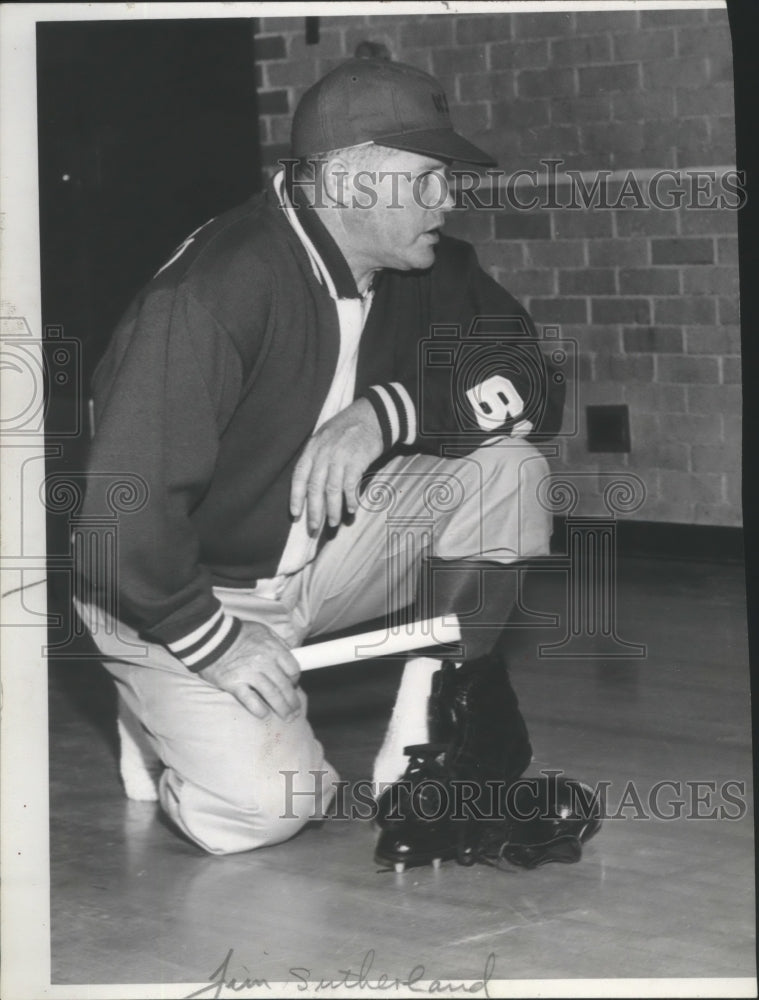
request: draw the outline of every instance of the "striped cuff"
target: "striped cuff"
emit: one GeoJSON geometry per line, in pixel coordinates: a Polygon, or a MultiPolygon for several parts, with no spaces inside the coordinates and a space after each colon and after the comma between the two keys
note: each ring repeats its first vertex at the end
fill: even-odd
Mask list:
{"type": "Polygon", "coordinates": [[[373,407],[378,418],[382,433],[384,450],[388,450],[397,443],[408,445],[413,444],[417,436],[416,410],[412,399],[406,388],[398,381],[383,385],[372,386],[365,392],[365,397],[373,407]]]}
{"type": "Polygon", "coordinates": [[[217,660],[231,647],[241,630],[241,621],[235,617],[226,615],[221,608],[206,622],[181,639],[166,644],[169,651],[182,662],[192,673],[197,673],[217,660]]]}

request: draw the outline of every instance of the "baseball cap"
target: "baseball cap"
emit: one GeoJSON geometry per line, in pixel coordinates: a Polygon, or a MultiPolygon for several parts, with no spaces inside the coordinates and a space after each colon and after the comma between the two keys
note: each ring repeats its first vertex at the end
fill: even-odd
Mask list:
{"type": "Polygon", "coordinates": [[[446,160],[490,166],[497,165],[493,158],[457,133],[451,122],[447,98],[442,86],[434,77],[409,65],[375,58],[360,58],[346,61],[321,79],[304,94],[295,111],[292,127],[292,154],[300,159],[309,155],[368,142],[446,160]]]}

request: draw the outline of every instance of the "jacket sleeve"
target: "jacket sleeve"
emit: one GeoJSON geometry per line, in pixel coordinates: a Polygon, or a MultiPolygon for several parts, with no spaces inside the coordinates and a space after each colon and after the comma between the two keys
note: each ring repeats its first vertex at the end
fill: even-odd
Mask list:
{"type": "Polygon", "coordinates": [[[420,451],[439,452],[441,445],[453,443],[473,451],[492,436],[549,437],[560,429],[564,398],[563,378],[556,378],[549,357],[542,351],[533,322],[522,305],[480,268],[474,250],[469,244],[449,239],[430,275],[428,320],[415,345],[415,354],[406,358],[401,376],[393,382],[372,386],[365,394],[374,407],[382,428],[385,446],[406,445],[420,451]]]}
{"type": "MultiPolygon", "coordinates": [[[[117,526],[117,594],[98,597],[117,602],[116,616],[137,628],[143,637],[164,645],[193,672],[202,669],[223,654],[241,630],[239,621],[226,615],[212,592],[209,571],[199,562],[199,543],[190,515],[202,498],[213,475],[220,436],[232,413],[242,385],[242,368],[237,351],[220,324],[185,290],[159,286],[134,305],[121,323],[95,376],[93,396],[95,432],[91,445],[83,513],[90,521],[108,513],[107,488],[120,474],[139,479],[144,500],[139,509],[120,514],[117,526]]],[[[92,573],[82,566],[83,575],[93,584],[92,573]]]]}

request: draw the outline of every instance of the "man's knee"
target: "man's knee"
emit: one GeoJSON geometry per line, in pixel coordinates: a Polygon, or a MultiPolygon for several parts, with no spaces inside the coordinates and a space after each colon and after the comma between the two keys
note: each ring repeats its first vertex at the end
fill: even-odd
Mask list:
{"type": "Polygon", "coordinates": [[[304,778],[296,772],[285,771],[247,789],[239,789],[234,796],[225,797],[181,779],[172,770],[164,772],[160,788],[160,799],[165,812],[179,829],[206,852],[216,855],[244,852],[286,841],[300,831],[308,822],[322,817],[334,794],[335,773],[327,765],[304,778]]]}
{"type": "Polygon", "coordinates": [[[553,517],[541,501],[542,484],[549,475],[549,466],[544,456],[530,443],[521,439],[501,438],[481,447],[464,457],[452,459],[457,465],[452,469],[462,485],[466,499],[451,514],[438,540],[438,554],[444,558],[473,557],[490,553],[490,558],[500,558],[507,553],[511,559],[540,555],[548,552],[553,517]]]}
{"type": "Polygon", "coordinates": [[[503,438],[488,445],[484,445],[468,455],[466,461],[471,464],[474,475],[481,489],[485,490],[495,488],[503,495],[518,493],[527,498],[528,494],[535,498],[538,485],[550,471],[548,463],[544,455],[530,443],[524,440],[503,438]]]}
{"type": "Polygon", "coordinates": [[[232,813],[222,816],[215,812],[211,814],[190,813],[186,818],[185,833],[206,852],[217,856],[250,851],[284,842],[296,835],[310,819],[299,816],[292,819],[283,819],[281,815],[263,814],[260,810],[250,811],[238,809],[232,813]]]}

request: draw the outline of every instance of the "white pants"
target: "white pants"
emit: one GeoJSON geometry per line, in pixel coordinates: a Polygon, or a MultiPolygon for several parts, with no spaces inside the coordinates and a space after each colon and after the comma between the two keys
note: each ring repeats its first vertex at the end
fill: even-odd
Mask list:
{"type": "MultiPolygon", "coordinates": [[[[304,638],[334,631],[388,614],[413,602],[420,559],[426,553],[449,559],[482,558],[506,563],[548,553],[551,517],[536,499],[537,485],[548,473],[546,460],[524,440],[498,439],[467,456],[442,459],[424,455],[394,458],[371,479],[352,524],[341,526],[308,567],[289,578],[279,600],[264,599],[253,590],[215,588],[226,611],[246,620],[265,622],[291,646],[300,645],[304,638]]],[[[287,723],[272,714],[262,720],[248,713],[238,700],[189,671],[161,645],[147,643],[121,622],[115,623],[95,605],[77,608],[116,682],[120,696],[142,726],[165,767],[158,787],[161,806],[180,830],[209,853],[220,854],[247,850],[289,839],[315,814],[315,789],[321,784],[323,806],[329,804],[337,778],[307,720],[305,694],[303,714],[287,723]]]]}

